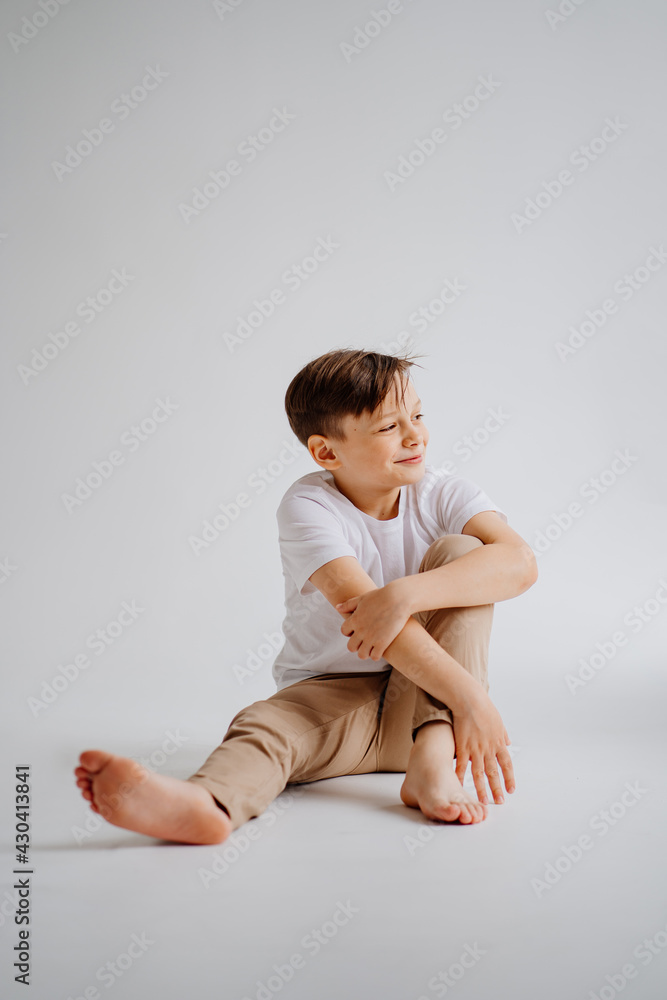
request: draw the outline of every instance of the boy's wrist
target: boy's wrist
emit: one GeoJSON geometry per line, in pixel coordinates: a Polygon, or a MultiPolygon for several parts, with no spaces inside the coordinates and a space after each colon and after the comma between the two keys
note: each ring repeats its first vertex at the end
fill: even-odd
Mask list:
{"type": "Polygon", "coordinates": [[[445,665],[447,669],[448,692],[446,703],[454,715],[467,714],[480,699],[487,695],[481,684],[457,661],[443,649],[445,665]]]}
{"type": "MultiPolygon", "coordinates": [[[[485,701],[488,696],[482,684],[477,680],[449,653],[435,641],[415,619],[411,617],[398,638],[399,645],[404,647],[403,636],[411,644],[404,652],[409,653],[409,670],[404,671],[416,685],[424,689],[450,707],[453,713],[464,714],[472,710],[479,700],[485,701]]],[[[395,664],[390,648],[389,662],[401,669],[402,663],[395,664]]]]}
{"type": "Polygon", "coordinates": [[[397,578],[384,586],[394,591],[395,599],[402,609],[405,615],[406,619],[410,617],[419,610],[415,605],[414,596],[414,589],[410,582],[412,577],[406,576],[407,577],[397,578]]]}
{"type": "Polygon", "coordinates": [[[487,693],[479,682],[466,672],[466,679],[461,678],[459,682],[455,684],[450,698],[448,704],[453,714],[464,715],[468,713],[482,701],[486,701],[490,699],[487,693]]]}

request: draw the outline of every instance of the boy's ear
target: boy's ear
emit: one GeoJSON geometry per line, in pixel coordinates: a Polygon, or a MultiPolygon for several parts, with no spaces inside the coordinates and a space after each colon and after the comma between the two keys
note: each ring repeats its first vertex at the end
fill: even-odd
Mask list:
{"type": "Polygon", "coordinates": [[[332,446],[327,439],[320,435],[311,435],[308,440],[308,449],[313,459],[320,465],[329,470],[340,467],[340,460],[338,459],[332,446]]]}

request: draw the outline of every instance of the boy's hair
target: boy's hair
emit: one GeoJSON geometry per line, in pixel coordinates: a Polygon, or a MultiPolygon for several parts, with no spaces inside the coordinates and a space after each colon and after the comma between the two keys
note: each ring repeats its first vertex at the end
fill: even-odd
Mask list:
{"type": "Polygon", "coordinates": [[[317,434],[339,441],[345,441],[343,420],[348,414],[358,418],[365,410],[371,414],[379,407],[393,386],[396,374],[400,375],[403,398],[410,367],[416,363],[408,357],[399,357],[365,350],[341,349],[331,351],[307,363],[291,381],[285,396],[285,409],[290,426],[300,442],[307,448],[310,435],[317,434]]]}

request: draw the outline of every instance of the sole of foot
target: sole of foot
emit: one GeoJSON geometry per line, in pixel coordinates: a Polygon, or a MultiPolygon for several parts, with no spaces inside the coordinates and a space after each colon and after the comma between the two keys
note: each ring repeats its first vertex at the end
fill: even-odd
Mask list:
{"type": "Polygon", "coordinates": [[[225,840],[232,831],[232,822],[226,811],[219,807],[211,794],[201,785],[150,771],[132,759],[115,755],[101,750],[87,750],[80,755],[79,765],[74,771],[77,785],[93,810],[113,825],[159,839],[194,845],[216,844],[225,840]]]}

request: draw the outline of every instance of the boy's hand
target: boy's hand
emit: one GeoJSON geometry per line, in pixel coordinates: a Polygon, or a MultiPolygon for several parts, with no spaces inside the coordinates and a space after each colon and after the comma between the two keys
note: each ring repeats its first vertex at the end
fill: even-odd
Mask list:
{"type": "Polygon", "coordinates": [[[368,591],[364,594],[353,597],[335,606],[337,611],[347,617],[341,628],[342,634],[351,637],[347,645],[351,652],[357,652],[361,659],[370,658],[375,661],[381,659],[386,649],[403,629],[411,614],[405,600],[397,579],[382,587],[368,591]]]}
{"type": "Polygon", "coordinates": [[[499,765],[508,792],[513,792],[515,788],[512,760],[506,748],[511,742],[500,715],[485,691],[481,688],[473,698],[466,700],[457,710],[452,710],[454,734],[456,747],[456,773],[462,784],[469,760],[471,764],[473,778],[479,801],[485,805],[488,801],[484,777],[486,773],[495,803],[502,803],[504,799],[499,765]]]}

